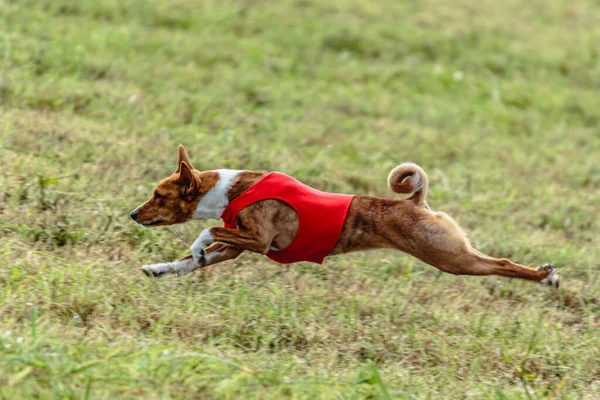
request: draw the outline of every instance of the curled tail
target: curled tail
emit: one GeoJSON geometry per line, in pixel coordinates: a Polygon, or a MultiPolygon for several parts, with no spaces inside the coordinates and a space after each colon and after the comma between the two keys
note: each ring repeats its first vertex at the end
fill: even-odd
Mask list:
{"type": "Polygon", "coordinates": [[[418,205],[422,205],[428,208],[426,203],[426,199],[428,188],[428,178],[423,169],[414,163],[403,163],[392,170],[388,177],[388,187],[395,193],[403,194],[414,193],[408,199],[418,205]]]}

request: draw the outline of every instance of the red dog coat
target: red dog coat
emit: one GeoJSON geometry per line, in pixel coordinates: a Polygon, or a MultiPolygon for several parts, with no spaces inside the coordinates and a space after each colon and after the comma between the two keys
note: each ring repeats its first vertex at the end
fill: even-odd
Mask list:
{"type": "Polygon", "coordinates": [[[347,213],[354,196],[322,192],[312,188],[283,173],[271,172],[249,188],[229,203],[221,217],[226,228],[237,229],[236,220],[238,213],[250,204],[260,201],[270,199],[280,200],[294,209],[299,219],[298,231],[289,246],[280,251],[272,250],[265,254],[271,259],[280,263],[286,264],[304,261],[308,261],[321,264],[326,256],[330,254],[336,245],[342,230],[347,213]]]}

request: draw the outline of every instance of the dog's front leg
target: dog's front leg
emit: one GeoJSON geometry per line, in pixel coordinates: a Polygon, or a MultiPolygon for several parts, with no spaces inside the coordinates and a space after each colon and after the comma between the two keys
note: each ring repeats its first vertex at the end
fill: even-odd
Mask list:
{"type": "Polygon", "coordinates": [[[206,249],[204,254],[203,263],[199,264],[194,261],[192,253],[179,260],[171,262],[154,264],[144,266],[140,269],[149,277],[160,277],[169,274],[174,274],[181,276],[191,273],[198,269],[224,261],[237,258],[244,250],[219,243],[215,243],[206,249]]]}
{"type": "Polygon", "coordinates": [[[221,227],[212,227],[201,232],[190,248],[192,255],[195,261],[201,264],[204,260],[205,256],[205,247],[213,243],[220,243],[229,245],[238,248],[262,254],[266,254],[269,250],[274,236],[271,229],[263,226],[262,228],[237,229],[233,229],[221,227]]]}
{"type": "Polygon", "coordinates": [[[157,277],[167,274],[176,274],[180,276],[188,274],[200,268],[226,260],[236,258],[245,250],[264,254],[267,253],[271,243],[273,234],[271,229],[250,230],[232,229],[220,227],[215,227],[203,230],[190,248],[191,254],[177,261],[166,263],[153,264],[142,267],[142,271],[147,275],[157,277]]]}
{"type": "Polygon", "coordinates": [[[203,230],[190,247],[191,255],[194,261],[197,265],[202,266],[205,264],[206,260],[205,258],[206,254],[205,248],[212,244],[216,241],[211,233],[212,228],[208,228],[203,230]]]}
{"type": "Polygon", "coordinates": [[[161,277],[168,274],[176,274],[180,276],[190,273],[201,267],[196,264],[190,254],[182,259],[171,262],[168,262],[145,265],[141,267],[141,271],[148,277],[161,277]]]}

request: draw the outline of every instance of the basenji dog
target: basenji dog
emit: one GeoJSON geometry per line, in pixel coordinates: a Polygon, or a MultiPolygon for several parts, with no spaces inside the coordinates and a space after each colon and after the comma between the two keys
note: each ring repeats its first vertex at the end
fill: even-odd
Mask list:
{"type": "Polygon", "coordinates": [[[407,198],[393,199],[359,195],[354,196],[321,192],[303,184],[285,174],[223,169],[200,172],[194,169],[185,149],[180,144],[178,166],[174,173],[159,183],[150,199],[131,212],[130,216],[135,222],[146,227],[164,226],[196,220],[224,219],[224,226],[207,228],[201,232],[190,248],[191,254],[176,261],[142,266],[141,270],[151,278],[168,274],[185,275],[201,268],[238,257],[244,251],[261,253],[278,262],[287,263],[306,261],[321,263],[326,256],[373,249],[395,249],[407,253],[444,272],[456,275],[495,275],[525,279],[558,288],[559,280],[556,267],[547,263],[533,269],[504,259],[493,258],[474,249],[457,223],[445,213],[432,211],[427,204],[428,178],[423,169],[413,163],[404,163],[393,169],[387,179],[388,187],[397,194],[409,194],[407,198]]]}

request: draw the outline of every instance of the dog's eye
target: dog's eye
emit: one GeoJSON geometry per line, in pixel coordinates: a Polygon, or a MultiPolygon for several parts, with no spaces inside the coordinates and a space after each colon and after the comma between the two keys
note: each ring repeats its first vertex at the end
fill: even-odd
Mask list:
{"type": "Polygon", "coordinates": [[[163,196],[158,193],[159,192],[154,192],[154,199],[157,200],[158,200],[163,197],[163,196]]]}

